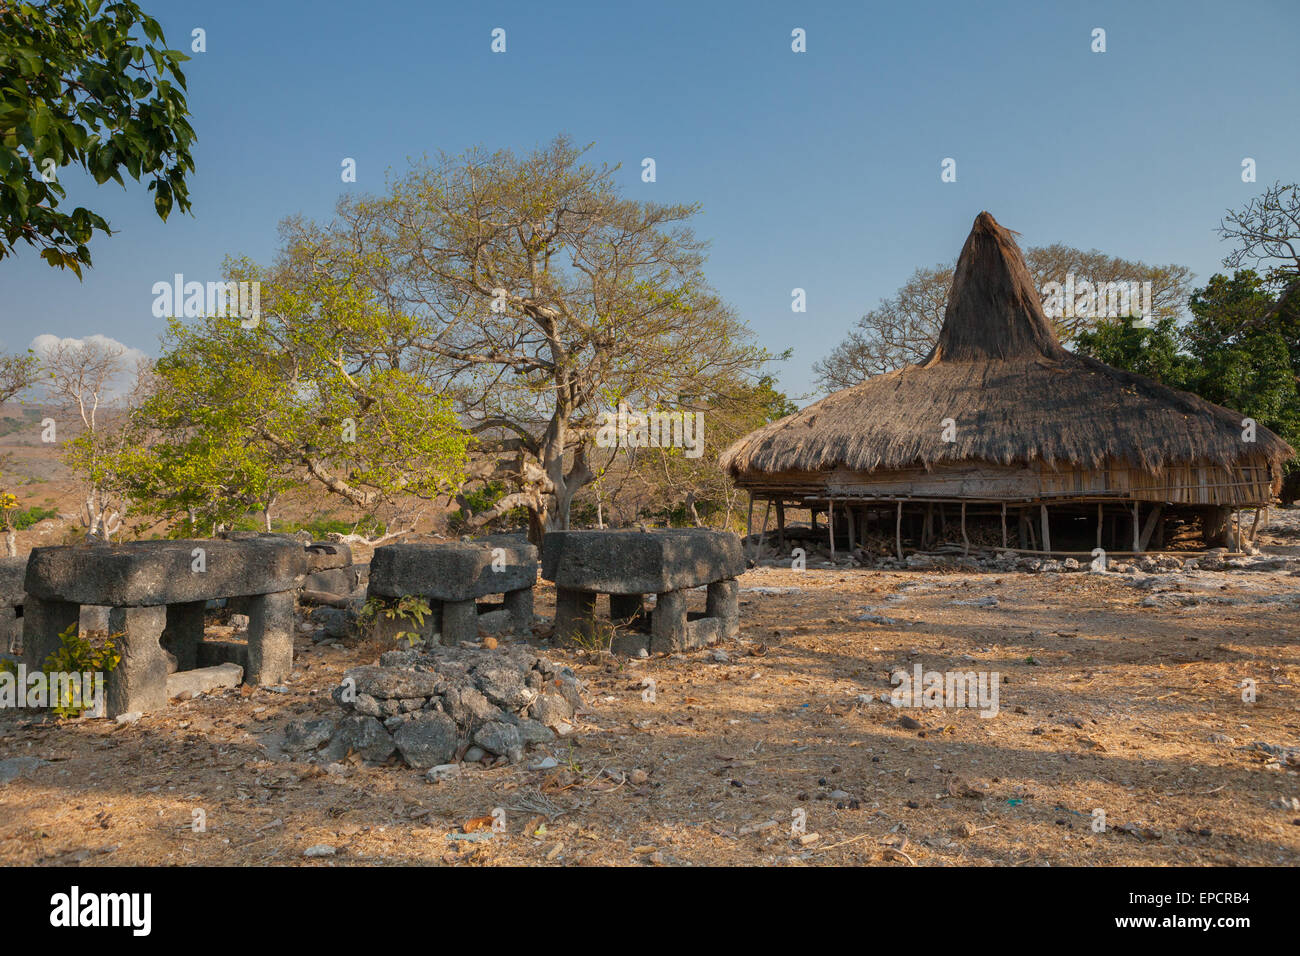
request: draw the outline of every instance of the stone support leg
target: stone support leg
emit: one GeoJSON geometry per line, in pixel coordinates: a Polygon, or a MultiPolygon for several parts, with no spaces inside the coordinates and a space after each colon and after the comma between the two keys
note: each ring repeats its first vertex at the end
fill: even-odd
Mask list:
{"type": "Polygon", "coordinates": [[[268,685],[277,684],[287,679],[292,669],[295,592],[286,591],[247,598],[248,628],[248,666],[244,676],[244,683],[254,685],[268,685]]]}
{"type": "Polygon", "coordinates": [[[671,591],[657,595],[657,602],[651,618],[652,632],[650,649],[651,653],[668,653],[682,649],[686,646],[688,635],[686,591],[671,591]]]}
{"type": "Polygon", "coordinates": [[[106,677],[106,716],[112,717],[131,712],[149,713],[164,710],[168,703],[167,682],[169,659],[160,642],[167,623],[167,608],[163,606],[112,608],[108,614],[109,633],[121,656],[118,664],[106,677]]]}

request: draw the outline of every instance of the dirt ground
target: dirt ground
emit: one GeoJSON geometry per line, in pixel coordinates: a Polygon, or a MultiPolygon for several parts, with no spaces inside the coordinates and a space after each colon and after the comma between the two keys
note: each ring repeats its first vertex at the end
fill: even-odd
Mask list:
{"type": "MultiPolygon", "coordinates": [[[[187,700],[135,722],[34,720],[24,711],[0,715],[0,759],[28,755],[48,762],[0,787],[1,864],[590,865],[1300,865],[1300,750],[1300,663],[1300,572],[1196,572],[1182,575],[937,573],[759,567],[743,575],[741,638],[713,649],[628,663],[576,649],[549,651],[589,682],[589,710],[576,733],[529,755],[530,762],[551,753],[559,767],[533,771],[526,765],[466,768],[460,777],[435,783],[395,762],[382,766],[291,758],[278,749],[284,726],[291,718],[342,715],[328,697],[345,668],[376,659],[377,646],[327,647],[299,639],[296,674],[286,687],[187,700]],[[997,716],[960,708],[898,708],[880,699],[892,691],[890,673],[920,663],[925,670],[995,672],[1001,676],[997,716]],[[504,833],[486,826],[495,808],[503,809],[504,833]],[[791,835],[798,811],[807,822],[801,839],[791,835]],[[1242,683],[1254,681],[1255,701],[1243,701],[1242,683]],[[333,854],[306,858],[304,850],[323,845],[333,854]]],[[[537,612],[550,614],[554,591],[540,584],[537,612]]],[[[1280,553],[1295,552],[1295,540],[1264,540],[1280,553]]]]}

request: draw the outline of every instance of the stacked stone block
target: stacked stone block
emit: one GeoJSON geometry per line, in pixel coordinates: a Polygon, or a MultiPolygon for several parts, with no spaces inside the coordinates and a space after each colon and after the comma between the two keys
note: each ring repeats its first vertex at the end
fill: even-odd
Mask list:
{"type": "Polygon", "coordinates": [[[595,609],[597,595],[608,594],[611,620],[621,626],[610,648],[616,653],[632,655],[642,650],[658,653],[701,647],[739,634],[738,576],[746,569],[740,538],[734,534],[703,529],[674,529],[654,532],[606,530],[550,532],[543,542],[542,575],[556,585],[555,635],[563,640],[592,633],[597,628],[595,609]],[[707,588],[705,615],[692,619],[687,610],[687,590],[702,586],[707,588]],[[649,634],[639,630],[647,617],[642,598],[651,592],[656,595],[656,606],[649,615],[649,634]]]}
{"type": "Polygon", "coordinates": [[[204,608],[207,601],[239,598],[250,618],[244,683],[276,684],[287,678],[293,666],[293,616],[296,594],[307,565],[302,544],[276,535],[235,540],[223,539],[131,542],[126,544],[36,548],[31,553],[25,574],[24,657],[30,669],[40,669],[65,629],[78,624],[82,604],[109,606],[108,627],[121,652],[121,661],[106,679],[107,716],[166,707],[168,674],[197,667],[204,633],[204,608]]]}
{"type": "Polygon", "coordinates": [[[27,558],[0,558],[0,653],[15,654],[21,647],[24,609],[26,601],[24,582],[27,562],[27,558]]]}
{"type": "Polygon", "coordinates": [[[380,626],[416,633],[429,644],[438,643],[453,647],[461,642],[477,640],[480,611],[490,610],[479,599],[498,594],[504,595],[502,609],[508,614],[512,630],[521,636],[530,637],[533,615],[533,594],[538,568],[536,548],[520,537],[501,535],[460,542],[410,541],[382,546],[374,551],[370,566],[368,596],[394,600],[407,596],[423,597],[433,611],[421,628],[409,621],[389,622],[381,618],[380,626]]]}

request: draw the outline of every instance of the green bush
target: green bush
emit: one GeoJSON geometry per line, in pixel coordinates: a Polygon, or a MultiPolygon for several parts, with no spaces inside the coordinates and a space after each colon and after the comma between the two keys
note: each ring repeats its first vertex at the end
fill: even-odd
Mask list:
{"type": "MultiPolygon", "coordinates": [[[[85,672],[109,674],[120,663],[121,655],[113,639],[121,635],[112,635],[102,645],[97,646],[81,637],[79,623],[73,623],[60,634],[60,647],[48,656],[43,665],[44,672],[47,676],[54,673],[76,674],[85,672]]],[[[69,690],[67,699],[55,702],[50,706],[54,713],[61,717],[76,717],[85,709],[88,702],[84,701],[77,705],[69,690]]],[[[7,658],[0,661],[0,671],[16,673],[17,665],[7,658]]]]}
{"type": "Polygon", "coordinates": [[[41,521],[58,516],[57,510],[35,506],[24,511],[16,512],[13,519],[13,528],[18,531],[26,530],[41,521]]]}

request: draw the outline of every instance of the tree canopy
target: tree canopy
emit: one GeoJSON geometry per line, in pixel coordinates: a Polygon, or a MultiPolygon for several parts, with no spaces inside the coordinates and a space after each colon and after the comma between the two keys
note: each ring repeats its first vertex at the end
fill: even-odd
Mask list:
{"type": "Polygon", "coordinates": [[[186,176],[194,167],[190,149],[196,137],[187,119],[182,53],[168,49],[161,26],[130,0],[68,0],[39,4],[0,0],[0,259],[12,254],[19,242],[35,247],[51,266],[71,269],[80,277],[82,265],[91,265],[89,243],[94,232],[112,233],[104,217],[81,205],[68,212],[58,208],[66,195],[58,171],[76,163],[100,184],[112,180],[125,186],[124,174],[137,181],[147,180],[158,216],[165,220],[173,208],[190,209],[186,176]]]}

